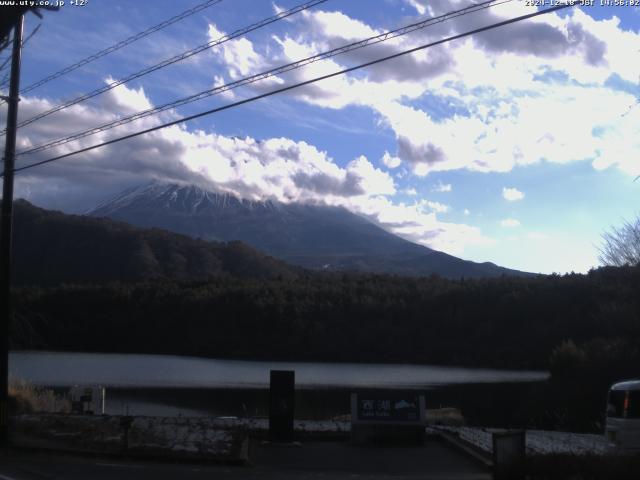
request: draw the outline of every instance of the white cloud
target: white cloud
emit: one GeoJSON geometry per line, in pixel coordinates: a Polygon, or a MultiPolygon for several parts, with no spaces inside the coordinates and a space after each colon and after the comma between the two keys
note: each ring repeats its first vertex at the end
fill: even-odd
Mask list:
{"type": "MultiPolygon", "coordinates": [[[[114,93],[109,100],[114,103],[114,106],[118,107],[123,114],[129,114],[148,109],[153,107],[148,99],[142,86],[138,89],[132,88],[128,88],[123,85],[119,85],[113,89],[114,93]]],[[[113,77],[109,76],[104,80],[105,84],[110,84],[116,81],[113,77]]]]}
{"type": "Polygon", "coordinates": [[[438,219],[435,212],[425,211],[425,203],[417,202],[412,205],[408,205],[404,203],[395,203],[386,197],[379,196],[362,203],[353,204],[353,210],[367,217],[392,232],[414,242],[454,255],[464,255],[465,247],[472,246],[485,246],[494,244],[494,240],[484,235],[479,228],[463,224],[443,222],[438,219]]]}
{"type": "Polygon", "coordinates": [[[416,9],[416,10],[420,15],[424,15],[427,11],[427,7],[426,5],[422,5],[419,1],[415,0],[406,0],[407,3],[411,6],[416,9]]]}
{"type": "Polygon", "coordinates": [[[623,118],[622,114],[636,101],[632,95],[602,87],[583,88],[574,86],[552,87],[541,86],[539,94],[528,96],[506,96],[498,100],[492,98],[475,100],[475,115],[468,117],[455,117],[435,122],[427,112],[395,102],[377,105],[387,124],[396,134],[398,145],[398,155],[417,175],[424,176],[431,172],[464,169],[483,172],[507,172],[517,165],[528,165],[545,160],[558,163],[592,159],[596,168],[602,169],[615,165],[632,175],[640,174],[640,164],[632,153],[640,148],[640,109],[633,110],[623,118]],[[570,130],[561,126],[572,124],[570,130]]]}
{"type": "Polygon", "coordinates": [[[306,32],[324,40],[335,38],[342,40],[347,40],[356,41],[382,33],[363,22],[352,18],[339,11],[332,12],[320,10],[310,11],[308,10],[303,12],[303,17],[307,20],[309,25],[313,28],[313,32],[306,32]]]}
{"type": "MultiPolygon", "coordinates": [[[[215,88],[223,86],[228,83],[225,78],[219,75],[214,75],[212,86],[215,88]]],[[[226,90],[219,94],[223,98],[228,100],[232,100],[236,98],[236,93],[232,90],[226,90]]]]}
{"type": "MultiPolygon", "coordinates": [[[[224,61],[228,69],[229,75],[233,79],[237,79],[259,71],[268,65],[263,56],[255,51],[253,43],[246,38],[240,38],[227,41],[214,50],[214,54],[220,56],[224,61]]],[[[223,31],[219,30],[214,24],[210,24],[208,33],[210,41],[215,41],[226,35],[223,31]]]]}
{"type": "Polygon", "coordinates": [[[447,213],[450,209],[451,208],[447,205],[443,204],[439,202],[424,200],[423,200],[421,204],[431,210],[437,213],[447,213]]]}
{"type": "MultiPolygon", "coordinates": [[[[483,172],[508,172],[518,165],[528,165],[542,161],[563,163],[590,159],[597,170],[615,166],[632,175],[640,175],[640,162],[633,161],[633,153],[640,148],[640,110],[620,118],[636,100],[633,94],[612,88],[606,82],[613,73],[630,82],[636,82],[637,70],[627,53],[640,51],[640,34],[622,30],[617,19],[595,20],[577,8],[565,15],[552,14],[420,52],[372,67],[360,73],[330,79],[290,93],[296,99],[322,108],[341,109],[351,105],[366,106],[379,115],[380,124],[394,131],[397,143],[397,155],[386,153],[382,163],[394,169],[403,161],[415,175],[424,176],[431,172],[464,169],[483,172]],[[448,105],[455,105],[457,113],[438,119],[427,104],[413,102],[427,92],[448,105]]],[[[513,2],[437,25],[413,34],[313,64],[282,76],[281,82],[301,81],[417,45],[429,40],[535,10],[521,2],[513,2]]],[[[353,40],[378,33],[377,29],[341,12],[316,10],[304,14],[297,23],[301,30],[282,37],[274,36],[269,44],[271,65],[299,59],[353,40]]],[[[458,0],[429,3],[422,0],[406,0],[420,13],[441,14],[463,6],[458,0]]],[[[254,47],[245,46],[239,57],[257,62],[254,47]]]]}
{"type": "Polygon", "coordinates": [[[403,193],[407,195],[413,196],[417,196],[418,194],[417,190],[414,188],[408,188],[403,190],[403,193]]]}
{"type": "Polygon", "coordinates": [[[470,210],[466,209],[465,208],[463,212],[465,216],[469,216],[471,214],[470,210]]]}
{"type": "Polygon", "coordinates": [[[503,187],[502,191],[502,195],[504,199],[511,202],[516,201],[518,201],[524,199],[525,195],[524,193],[515,188],[511,188],[503,187]]]}
{"type": "MultiPolygon", "coordinates": [[[[436,214],[449,212],[448,205],[423,199],[411,205],[394,202],[390,197],[397,193],[394,180],[388,173],[375,167],[365,156],[359,156],[341,167],[325,152],[306,142],[283,138],[255,139],[251,137],[230,137],[198,130],[191,131],[184,126],[174,126],[24,172],[17,176],[16,193],[40,204],[54,205],[64,209],[61,198],[81,198],[84,209],[122,189],[153,179],[168,182],[195,183],[207,188],[255,200],[273,199],[284,202],[308,202],[342,206],[375,222],[385,229],[421,244],[453,254],[462,254],[466,245],[485,245],[493,242],[476,227],[439,221],[436,214]]],[[[64,128],[79,129],[116,118],[116,112],[131,98],[148,101],[143,91],[131,90],[124,86],[113,90],[106,95],[99,109],[78,105],[60,112],[58,117],[45,119],[23,128],[19,148],[42,143],[47,137],[61,135],[64,128]]],[[[166,112],[162,118],[147,118],[101,134],[96,138],[89,138],[29,157],[29,162],[66,152],[158,124],[164,119],[175,118],[175,112],[166,112]]],[[[21,104],[22,115],[29,116],[51,105],[47,101],[25,96],[21,104]]]]}
{"type": "Polygon", "coordinates": [[[522,224],[516,219],[511,218],[507,218],[500,221],[500,225],[503,227],[511,228],[518,227],[522,224]]]}
{"type": "Polygon", "coordinates": [[[385,153],[381,159],[382,163],[390,169],[394,169],[401,165],[402,162],[398,157],[392,156],[387,152],[385,150],[385,153]]]}
{"type": "Polygon", "coordinates": [[[217,190],[223,190],[245,198],[261,199],[270,198],[285,202],[322,202],[338,204],[352,197],[368,197],[374,195],[392,195],[396,192],[393,179],[386,173],[376,168],[362,155],[341,168],[326,153],[305,142],[298,142],[285,138],[273,138],[261,141],[250,138],[231,138],[213,134],[183,132],[182,143],[189,146],[182,160],[188,169],[201,175],[217,190]]]}
{"type": "MultiPolygon", "coordinates": [[[[134,181],[143,177],[186,182],[208,182],[215,188],[247,198],[273,198],[282,201],[320,201],[326,197],[347,198],[355,196],[391,195],[395,193],[394,181],[388,174],[376,168],[364,157],[355,158],[344,167],[339,167],[328,154],[304,142],[297,142],[284,138],[272,138],[261,142],[251,138],[232,138],[201,131],[189,131],[184,127],[175,126],[76,156],[47,167],[27,171],[21,177],[55,177],[107,185],[111,176],[117,177],[119,182],[134,181]]],[[[52,136],[57,136],[95,124],[101,124],[116,118],[116,112],[133,101],[150,105],[142,90],[134,90],[121,86],[105,95],[100,110],[81,105],[64,110],[57,115],[32,124],[22,130],[19,149],[39,144],[52,136]]],[[[162,119],[150,117],[34,156],[19,157],[19,162],[35,161],[97,143],[127,133],[158,124],[162,119]]],[[[51,105],[48,101],[25,97],[21,104],[21,114],[27,117],[51,105]]],[[[167,112],[163,119],[174,118],[175,113],[167,112]]]]}
{"type": "Polygon", "coordinates": [[[434,192],[451,192],[452,190],[452,185],[450,184],[445,184],[440,181],[432,188],[433,193],[434,192]]]}

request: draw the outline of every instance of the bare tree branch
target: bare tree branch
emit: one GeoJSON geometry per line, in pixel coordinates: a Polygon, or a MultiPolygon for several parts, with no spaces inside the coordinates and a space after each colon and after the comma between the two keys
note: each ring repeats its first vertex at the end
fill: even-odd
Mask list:
{"type": "Polygon", "coordinates": [[[602,244],[599,249],[599,260],[603,265],[618,266],[630,265],[635,266],[640,265],[640,216],[631,221],[624,221],[623,225],[619,227],[612,227],[610,231],[606,232],[602,235],[602,244]]]}

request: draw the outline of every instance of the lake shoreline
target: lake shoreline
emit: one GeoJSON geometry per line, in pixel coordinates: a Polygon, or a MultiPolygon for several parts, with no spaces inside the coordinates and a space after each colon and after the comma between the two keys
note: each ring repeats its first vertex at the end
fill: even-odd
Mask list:
{"type": "MultiPolygon", "coordinates": [[[[252,389],[208,388],[162,388],[108,387],[106,391],[106,413],[113,415],[261,418],[267,418],[269,414],[269,388],[252,389]]],[[[488,383],[440,386],[427,389],[410,389],[425,395],[427,409],[454,408],[460,410],[467,425],[491,425],[502,428],[537,426],[531,421],[530,408],[520,408],[534,392],[544,387],[544,381],[495,384],[488,383]]],[[[378,388],[336,388],[320,389],[295,389],[295,414],[298,419],[319,421],[336,419],[350,414],[350,394],[356,392],[363,393],[382,390],[378,388]]],[[[55,386],[54,391],[59,394],[65,394],[69,389],[55,386]]]]}
{"type": "Polygon", "coordinates": [[[41,349],[27,348],[21,349],[10,349],[10,353],[35,353],[85,354],[108,355],[130,355],[153,356],[166,356],[189,359],[230,361],[241,362],[264,362],[309,364],[318,363],[330,365],[342,364],[359,365],[368,365],[431,366],[454,368],[490,370],[505,370],[519,372],[546,372],[546,370],[516,365],[505,369],[503,365],[490,363],[470,365],[442,362],[430,362],[426,363],[399,361],[392,358],[388,359],[354,360],[343,359],[311,358],[267,357],[246,355],[238,356],[213,356],[174,352],[115,351],[59,350],[49,348],[41,349]]]}
{"type": "Polygon", "coordinates": [[[465,383],[489,383],[543,381],[549,379],[549,373],[544,371],[495,369],[486,368],[412,364],[296,362],[235,360],[200,357],[167,355],[67,352],[25,350],[10,352],[10,374],[38,385],[71,386],[80,383],[89,383],[112,387],[166,387],[185,388],[189,387],[260,388],[269,385],[269,370],[294,370],[296,374],[296,387],[301,388],[308,386],[314,388],[338,387],[363,388],[369,387],[398,388],[424,388],[429,386],[465,383]]]}
{"type": "Polygon", "coordinates": [[[290,369],[296,371],[296,415],[300,418],[323,420],[350,413],[350,396],[351,392],[380,390],[410,390],[426,393],[428,408],[453,407],[460,409],[469,423],[509,427],[528,422],[528,416],[519,411],[519,406],[534,396],[531,392],[542,390],[548,377],[548,373],[417,365],[377,364],[337,364],[290,362],[255,362],[182,357],[124,354],[90,354],[29,351],[10,353],[10,371],[12,376],[38,386],[53,387],[58,393],[65,393],[72,385],[99,385],[106,388],[106,413],[120,415],[268,417],[269,393],[269,372],[273,369],[290,369]]]}

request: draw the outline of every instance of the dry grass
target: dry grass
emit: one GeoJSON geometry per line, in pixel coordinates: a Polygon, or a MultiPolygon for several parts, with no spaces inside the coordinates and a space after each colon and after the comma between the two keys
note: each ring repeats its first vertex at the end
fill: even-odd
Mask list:
{"type": "Polygon", "coordinates": [[[444,407],[446,408],[432,409],[426,409],[426,420],[428,425],[458,426],[462,426],[466,424],[464,417],[459,409],[450,407],[444,407]]]}
{"type": "Polygon", "coordinates": [[[9,386],[9,408],[11,413],[16,414],[41,412],[52,413],[68,413],[71,409],[71,403],[69,399],[66,395],[57,395],[53,390],[37,387],[23,380],[17,379],[10,379],[9,386]]]}

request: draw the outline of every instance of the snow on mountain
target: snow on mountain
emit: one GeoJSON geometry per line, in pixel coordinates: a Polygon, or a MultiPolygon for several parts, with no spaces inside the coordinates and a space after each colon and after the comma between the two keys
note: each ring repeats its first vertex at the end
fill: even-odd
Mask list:
{"type": "Polygon", "coordinates": [[[207,240],[226,241],[240,240],[268,254],[294,264],[314,269],[371,271],[407,275],[427,275],[435,273],[448,277],[480,277],[524,273],[502,268],[490,263],[477,263],[463,260],[408,241],[341,207],[293,203],[287,204],[274,201],[255,201],[243,199],[224,193],[211,192],[193,185],[152,183],[124,191],[112,199],[87,212],[91,216],[108,217],[142,227],[157,227],[207,240]]]}

